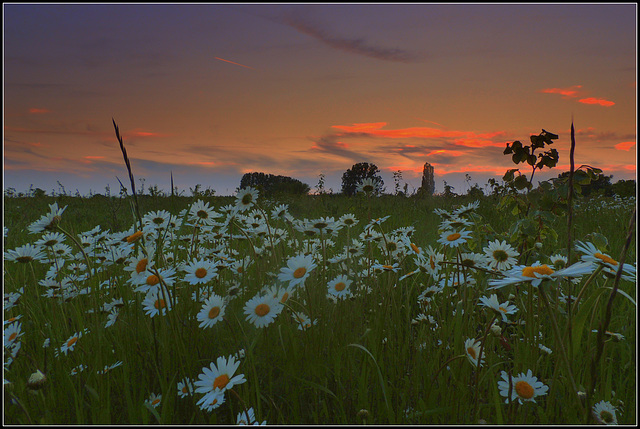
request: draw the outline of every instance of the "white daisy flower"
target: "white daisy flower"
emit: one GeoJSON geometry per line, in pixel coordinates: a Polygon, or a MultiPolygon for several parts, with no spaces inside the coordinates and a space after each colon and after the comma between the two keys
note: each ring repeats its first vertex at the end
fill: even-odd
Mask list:
{"type": "Polygon", "coordinates": [[[278,279],[284,282],[288,282],[291,287],[299,284],[304,284],[305,280],[309,277],[311,271],[318,266],[314,263],[313,254],[306,255],[300,254],[290,258],[287,262],[287,267],[280,268],[280,274],[278,274],[278,279]]]}
{"type": "Polygon", "coordinates": [[[184,281],[192,285],[201,284],[205,284],[217,276],[217,269],[215,264],[209,260],[201,259],[196,259],[182,267],[182,270],[188,274],[184,277],[184,281]]]}
{"type": "Polygon", "coordinates": [[[152,318],[161,313],[163,316],[166,315],[167,311],[171,310],[171,297],[169,291],[165,291],[164,294],[160,291],[149,291],[146,295],[142,303],[143,309],[146,315],[152,318]]]}
{"type": "MultiPolygon", "coordinates": [[[[477,367],[478,365],[478,358],[480,353],[481,343],[480,341],[475,339],[470,338],[465,341],[465,352],[467,357],[472,364],[477,367]]],[[[484,362],[484,355],[480,362],[480,366],[482,366],[484,362]]]]}
{"type": "Polygon", "coordinates": [[[246,320],[259,328],[267,326],[272,323],[284,307],[280,302],[278,298],[270,294],[264,295],[258,294],[247,302],[244,307],[244,312],[246,316],[246,320]]]}
{"type": "Polygon", "coordinates": [[[602,400],[595,404],[592,409],[596,420],[602,424],[609,425],[617,425],[616,409],[611,403],[607,401],[602,400]]]}
{"type": "Polygon", "coordinates": [[[36,234],[46,230],[50,230],[54,228],[58,224],[61,219],[61,215],[67,207],[67,205],[60,210],[56,201],[53,204],[49,205],[50,212],[42,216],[36,221],[32,223],[27,227],[31,234],[36,234]]]}
{"type": "Polygon", "coordinates": [[[200,323],[199,328],[209,328],[221,320],[222,320],[225,313],[225,302],[223,298],[215,294],[211,294],[206,300],[196,318],[200,323]]]}
{"type": "Polygon", "coordinates": [[[455,231],[451,230],[441,233],[440,237],[437,241],[442,244],[446,246],[453,247],[457,247],[466,242],[470,237],[473,231],[469,231],[464,229],[459,231],[455,231]]]}
{"type": "Polygon", "coordinates": [[[234,375],[240,364],[232,355],[227,358],[223,357],[218,357],[216,363],[211,363],[209,368],[203,367],[203,372],[198,375],[198,380],[194,383],[196,387],[195,392],[205,394],[198,403],[202,407],[209,407],[215,405],[214,408],[220,405],[224,399],[220,400],[220,396],[224,397],[224,392],[239,384],[246,382],[243,374],[234,375]],[[214,398],[218,401],[213,402],[214,398]]]}
{"type": "Polygon", "coordinates": [[[548,386],[544,385],[542,382],[538,381],[537,377],[533,376],[532,371],[529,369],[526,374],[522,373],[517,376],[510,379],[508,374],[504,371],[501,372],[502,381],[498,381],[498,386],[500,390],[500,395],[507,398],[504,403],[517,400],[521,403],[530,401],[535,402],[535,398],[546,394],[548,390],[548,386]],[[509,398],[509,391],[511,385],[511,398],[509,398]]]}
{"type": "Polygon", "coordinates": [[[347,276],[343,275],[339,275],[328,282],[328,293],[333,296],[339,299],[345,299],[352,295],[350,288],[351,280],[349,280],[347,276]]]}
{"type": "Polygon", "coordinates": [[[479,305],[483,305],[493,310],[502,317],[503,323],[508,321],[507,315],[515,314],[518,310],[517,306],[513,305],[509,305],[509,301],[502,303],[499,302],[496,294],[492,294],[489,298],[483,296],[479,299],[480,303],[479,305]]]}
{"type": "Polygon", "coordinates": [[[501,241],[495,240],[483,248],[484,253],[486,256],[488,268],[496,270],[504,271],[512,268],[517,261],[516,259],[519,255],[516,249],[515,249],[505,241],[501,241]]]}
{"type": "Polygon", "coordinates": [[[240,211],[244,211],[248,209],[253,206],[257,199],[259,194],[257,189],[250,187],[245,188],[241,189],[237,192],[236,197],[236,206],[240,211]]]}
{"type": "Polygon", "coordinates": [[[183,397],[192,396],[194,392],[193,382],[188,377],[184,377],[181,381],[177,383],[178,396],[183,397]]]}

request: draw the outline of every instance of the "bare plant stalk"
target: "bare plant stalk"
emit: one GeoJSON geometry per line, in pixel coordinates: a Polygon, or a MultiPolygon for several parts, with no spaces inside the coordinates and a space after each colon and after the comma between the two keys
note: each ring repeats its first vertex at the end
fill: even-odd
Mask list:
{"type": "Polygon", "coordinates": [[[138,219],[141,232],[143,228],[142,218],[140,214],[138,201],[137,200],[137,194],[135,190],[135,184],[131,166],[123,141],[122,137],[120,136],[119,129],[113,118],[112,119],[115,130],[117,139],[118,139],[120,146],[128,172],[131,184],[133,200],[134,200],[135,212],[138,219]]]}
{"type": "MultiPolygon", "coordinates": [[[[568,209],[567,249],[567,265],[571,265],[572,235],[573,199],[573,178],[575,167],[574,159],[575,145],[575,132],[572,118],[571,129],[570,165],[568,184],[568,195],[567,197],[568,209]]],[[[568,322],[567,327],[569,338],[569,351],[570,355],[573,355],[572,344],[572,304],[571,306],[573,288],[573,284],[570,279],[567,279],[569,298],[567,301],[567,312],[568,322]]]]}
{"type": "MultiPolygon", "coordinates": [[[[596,338],[596,355],[592,358],[591,365],[591,388],[586,392],[587,396],[587,410],[590,410],[591,398],[595,388],[597,377],[597,366],[602,356],[604,348],[604,336],[610,322],[614,300],[618,291],[618,285],[621,277],[626,255],[632,239],[635,236],[634,231],[636,212],[635,207],[629,223],[627,238],[624,246],[618,261],[618,268],[615,277],[613,286],[605,311],[604,319],[600,324],[596,338]]],[[[592,414],[589,411],[586,418],[588,422],[592,414]]]]}

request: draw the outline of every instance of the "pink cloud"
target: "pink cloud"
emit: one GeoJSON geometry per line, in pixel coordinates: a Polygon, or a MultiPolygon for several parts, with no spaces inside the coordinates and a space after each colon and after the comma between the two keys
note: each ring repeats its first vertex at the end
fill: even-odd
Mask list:
{"type": "Polygon", "coordinates": [[[578,91],[583,85],[576,85],[571,87],[565,88],[550,88],[539,90],[543,93],[558,94],[562,95],[565,98],[572,98],[578,96],[578,91]]]}
{"type": "Polygon", "coordinates": [[[601,105],[607,107],[613,106],[615,103],[611,101],[600,98],[590,97],[578,100],[580,103],[587,104],[596,104],[601,105]]]}
{"type": "Polygon", "coordinates": [[[636,142],[629,141],[631,142],[624,142],[617,144],[614,146],[616,150],[620,150],[629,151],[632,146],[636,145],[636,142]]]}
{"type": "MultiPolygon", "coordinates": [[[[378,122],[374,123],[360,123],[349,126],[337,125],[331,127],[342,131],[347,134],[365,134],[373,136],[388,138],[458,138],[459,145],[465,145],[475,139],[471,147],[478,147],[478,139],[490,139],[504,134],[504,131],[491,132],[487,133],[477,133],[470,131],[464,131],[452,130],[450,131],[427,127],[415,127],[387,130],[381,129],[388,123],[384,122],[378,122]]],[[[504,143],[484,142],[481,146],[491,145],[494,146],[502,146],[504,143]]]]}

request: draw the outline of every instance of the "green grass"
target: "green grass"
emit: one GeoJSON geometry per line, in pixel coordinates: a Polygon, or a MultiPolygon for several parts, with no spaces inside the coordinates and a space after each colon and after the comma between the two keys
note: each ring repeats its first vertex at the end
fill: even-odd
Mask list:
{"type": "MultiPolygon", "coordinates": [[[[400,263],[400,272],[387,271],[367,277],[359,275],[368,262],[357,257],[342,264],[322,264],[358,237],[370,219],[391,216],[376,228],[387,240],[396,228],[415,227],[409,241],[424,249],[430,245],[446,255],[445,261],[456,261],[456,250],[439,245],[441,219],[433,209],[451,210],[473,200],[384,196],[372,199],[326,195],[258,200],[268,215],[275,204],[286,203],[294,219],[315,219],[353,213],[360,222],[349,233],[344,229],[328,243],[317,244],[317,267],[289,299],[283,312],[268,327],[258,329],[245,320],[243,306],[262,289],[275,283],[274,276],[287,264],[287,260],[309,245],[309,239],[281,219],[269,219],[269,227],[288,231],[288,237],[269,251],[267,239],[239,223],[233,226],[233,239],[199,241],[198,249],[222,247],[234,259],[251,258],[252,264],[242,274],[223,269],[210,284],[217,295],[226,296],[237,286],[222,321],[207,329],[199,328],[195,316],[202,306],[190,297],[197,288],[181,280],[185,276],[176,263],[191,260],[189,247],[168,238],[158,242],[158,248],[174,254],[174,264],[158,257],[157,266],[176,267],[176,284],[168,289],[178,300],[168,313],[151,318],[142,311],[143,294],[133,290],[123,265],[106,266],[89,253],[90,264],[97,269],[90,279],[76,281],[89,292],[66,301],[43,297],[46,288],[39,286],[50,264],[4,262],[4,293],[25,289],[17,305],[4,312],[4,319],[21,315],[21,348],[9,366],[5,349],[5,424],[235,424],[237,413],[252,406],[259,421],[275,424],[475,424],[482,420],[492,424],[580,424],[588,421],[588,414],[570,383],[572,378],[583,392],[592,383],[591,361],[597,349],[595,332],[604,314],[613,280],[598,276],[589,284],[571,325],[563,305],[557,302],[557,283],[544,283],[562,336],[572,329],[572,341],[555,336],[550,317],[535,288],[523,284],[487,292],[488,273],[471,270],[475,286],[445,287],[424,310],[418,305],[418,296],[436,281],[425,272],[399,280],[416,267],[410,254],[394,260],[376,243],[365,243],[364,255],[383,264],[400,263]],[[238,370],[248,380],[225,393],[225,402],[211,412],[203,411],[196,403],[202,395],[179,398],[176,384],[186,376],[195,381],[201,372],[219,357],[232,355],[244,349],[238,370]],[[482,339],[494,315],[477,302],[492,292],[518,306],[518,312],[500,325],[509,350],[490,332],[483,346],[484,365],[478,369],[467,359],[463,342],[468,338],[482,339]],[[534,402],[505,404],[497,385],[502,370],[517,375],[530,369],[550,390],[534,402]],[[328,281],[345,271],[353,281],[354,297],[334,302],[326,298],[328,281]],[[106,316],[101,307],[119,297],[125,302],[114,325],[105,329],[106,316]],[[56,356],[54,350],[76,332],[88,329],[70,353],[56,356]],[[300,331],[290,312],[301,311],[318,321],[309,329],[300,331]],[[41,390],[28,389],[27,380],[39,368],[48,378],[41,390]],[[158,408],[144,406],[151,393],[163,395],[158,408]],[[412,322],[423,310],[436,322],[412,322]],[[103,375],[96,372],[118,361],[123,364],[103,375]],[[561,358],[561,344],[570,356],[570,370],[561,358]],[[82,363],[87,369],[72,377],[70,371],[82,363]],[[540,342],[554,351],[549,355],[537,348],[540,342]],[[50,339],[50,347],[43,348],[43,340],[50,339]]],[[[65,207],[59,226],[74,236],[98,226],[113,233],[125,232],[136,223],[129,199],[99,196],[84,198],[64,197],[4,198],[5,251],[37,240],[41,234],[29,234],[27,227],[48,211],[54,201],[65,207]]],[[[625,335],[622,341],[608,340],[596,369],[598,376],[590,404],[606,399],[618,407],[618,423],[636,424],[636,306],[618,293],[608,330],[625,335]]],[[[573,239],[588,240],[595,231],[608,239],[608,254],[617,260],[624,243],[633,206],[595,198],[575,208],[573,239]]],[[[463,251],[480,253],[489,240],[509,240],[508,230],[516,219],[496,213],[497,201],[486,196],[472,215],[472,236],[463,251]]],[[[175,216],[195,203],[195,198],[139,196],[140,214],[164,209],[175,216]]],[[[541,259],[566,250],[567,220],[561,217],[553,227],[560,239],[553,245],[544,241],[534,256],[541,259]]],[[[216,209],[236,202],[234,197],[202,198],[216,209]]],[[[620,289],[635,299],[635,282],[620,281],[620,289]]],[[[635,263],[635,234],[625,261],[635,263]]],[[[193,237],[193,228],[183,224],[178,235],[193,237]]],[[[446,264],[442,270],[456,275],[458,265],[446,264]]]]}

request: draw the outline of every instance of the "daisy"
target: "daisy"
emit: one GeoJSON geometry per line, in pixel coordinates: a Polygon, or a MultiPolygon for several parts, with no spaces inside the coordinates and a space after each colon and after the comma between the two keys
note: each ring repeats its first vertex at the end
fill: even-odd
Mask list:
{"type": "Polygon", "coordinates": [[[73,351],[76,345],[78,340],[82,337],[83,333],[82,331],[78,332],[77,332],[68,339],[63,343],[60,349],[60,352],[65,354],[66,356],[69,351],[73,351]]]}
{"type": "Polygon", "coordinates": [[[43,234],[41,238],[35,242],[35,246],[50,247],[59,243],[63,243],[65,240],[65,235],[59,232],[48,232],[43,234]]]}
{"type": "Polygon", "coordinates": [[[171,298],[167,289],[164,294],[159,291],[151,291],[146,294],[145,298],[142,303],[143,309],[148,316],[152,318],[161,313],[163,316],[166,315],[167,311],[171,310],[171,298]]]}
{"type": "Polygon", "coordinates": [[[488,267],[495,270],[502,271],[510,269],[516,262],[516,258],[520,255],[513,247],[504,241],[495,240],[483,248],[484,254],[486,255],[488,267]]]}
{"type": "Polygon", "coordinates": [[[98,371],[97,372],[98,375],[102,375],[106,374],[115,368],[120,366],[124,363],[122,361],[118,361],[110,365],[105,365],[103,369],[98,371]]]}
{"type": "Polygon", "coordinates": [[[160,404],[162,396],[161,394],[156,395],[155,393],[152,393],[149,398],[145,400],[145,404],[147,404],[155,408],[157,408],[160,404]]]}
{"type": "Polygon", "coordinates": [[[117,319],[118,315],[119,315],[119,311],[117,308],[113,308],[107,317],[107,321],[105,324],[105,328],[107,328],[113,325],[117,319]]]}
{"type": "Polygon", "coordinates": [[[294,320],[298,323],[298,330],[306,330],[317,324],[317,319],[316,319],[312,321],[311,320],[308,316],[302,313],[298,312],[292,312],[292,316],[294,320]]]}
{"type": "Polygon", "coordinates": [[[354,226],[358,223],[358,219],[352,214],[344,214],[336,221],[340,224],[349,228],[354,226]]]}
{"type": "Polygon", "coordinates": [[[79,365],[75,367],[70,371],[70,375],[73,376],[83,371],[87,368],[87,366],[83,364],[79,364],[79,365]]]}
{"type": "Polygon", "coordinates": [[[182,381],[178,382],[177,385],[178,395],[183,398],[188,396],[192,396],[194,391],[194,389],[192,381],[188,377],[184,377],[182,381]]]}
{"type": "Polygon", "coordinates": [[[214,209],[210,207],[208,202],[203,202],[202,200],[198,200],[193,204],[189,210],[189,215],[188,220],[193,223],[197,225],[211,225],[215,222],[214,218],[220,217],[220,214],[216,213],[214,209]]]}
{"type": "Polygon", "coordinates": [[[266,420],[261,423],[258,423],[255,417],[255,413],[252,407],[247,410],[241,411],[238,413],[237,420],[237,425],[266,425],[266,420]]]}
{"type": "Polygon", "coordinates": [[[290,258],[287,262],[287,267],[280,268],[280,274],[278,274],[278,280],[285,282],[289,282],[289,286],[294,286],[299,284],[303,284],[310,273],[317,265],[313,261],[313,254],[306,255],[300,254],[290,258]]]}
{"type": "Polygon", "coordinates": [[[209,412],[219,407],[223,403],[225,402],[225,397],[224,392],[219,391],[217,392],[213,392],[202,397],[197,403],[202,410],[209,412]]]}
{"type": "Polygon", "coordinates": [[[575,278],[592,273],[595,266],[590,262],[578,262],[566,268],[556,271],[545,264],[543,265],[538,261],[530,266],[517,266],[506,272],[506,277],[502,279],[489,279],[488,284],[492,286],[488,289],[493,289],[500,288],[507,285],[524,282],[531,282],[532,286],[538,287],[543,280],[552,280],[564,277],[575,278]]]}
{"type": "Polygon", "coordinates": [[[517,306],[513,305],[509,305],[509,300],[503,303],[499,303],[498,299],[496,294],[492,294],[489,298],[485,297],[484,296],[480,298],[480,304],[489,308],[495,311],[499,315],[501,315],[503,322],[508,322],[507,315],[515,314],[518,310],[517,306]]]}
{"type": "Polygon", "coordinates": [[[286,219],[288,214],[288,205],[286,204],[280,204],[272,209],[271,213],[271,217],[276,218],[286,219]]]}
{"type": "Polygon", "coordinates": [[[29,263],[33,261],[39,261],[43,260],[45,256],[40,247],[35,246],[31,244],[27,244],[17,248],[13,250],[9,250],[4,253],[4,259],[7,261],[23,263],[29,263]]]}
{"type": "Polygon", "coordinates": [[[8,325],[4,330],[3,337],[4,341],[4,347],[7,348],[13,347],[14,342],[15,344],[24,333],[21,329],[21,322],[16,321],[8,325]]]}
{"type": "MultiPolygon", "coordinates": [[[[608,255],[600,252],[591,242],[584,242],[576,241],[576,250],[582,253],[581,260],[595,263],[604,267],[605,273],[615,275],[618,270],[619,263],[608,255]]],[[[635,281],[636,275],[636,268],[629,264],[622,264],[623,276],[626,280],[635,281]]]]}
{"type": "Polygon", "coordinates": [[[522,373],[515,377],[511,377],[504,371],[501,372],[502,381],[498,381],[498,386],[500,390],[500,395],[507,398],[504,403],[508,403],[517,399],[521,403],[530,401],[535,402],[535,398],[546,394],[548,390],[548,386],[544,385],[542,382],[538,381],[537,377],[533,376],[532,371],[529,369],[526,374],[522,373]],[[511,398],[509,398],[509,394],[510,384],[511,386],[511,398]]]}
{"type": "Polygon", "coordinates": [[[28,226],[30,233],[35,234],[39,233],[46,230],[50,230],[56,227],[61,219],[61,215],[67,207],[67,205],[61,209],[58,208],[57,201],[53,204],[49,205],[50,212],[40,217],[39,219],[28,226]]]}
{"type": "Polygon", "coordinates": [[[555,254],[549,257],[550,262],[555,266],[553,267],[557,269],[564,268],[567,264],[568,262],[567,257],[559,254],[555,254]]]}
{"type": "Polygon", "coordinates": [[[208,260],[202,259],[195,259],[186,265],[181,269],[188,274],[184,277],[184,281],[192,285],[209,283],[208,282],[212,279],[217,276],[217,269],[214,263],[208,260]]]}
{"type": "MultiPolygon", "coordinates": [[[[481,343],[480,341],[475,339],[470,338],[465,341],[465,352],[467,357],[472,364],[477,367],[478,365],[478,358],[480,353],[481,343]]],[[[480,362],[480,366],[482,366],[484,362],[484,355],[480,362]]]]}
{"type": "Polygon", "coordinates": [[[457,247],[462,244],[466,242],[470,237],[472,231],[468,231],[464,229],[457,232],[452,230],[441,233],[440,237],[437,241],[442,244],[446,246],[453,247],[457,247]]]}
{"type": "Polygon", "coordinates": [[[284,307],[277,298],[272,295],[268,294],[266,295],[257,295],[246,303],[244,307],[244,311],[247,321],[254,324],[258,328],[267,326],[272,323],[284,307]]]}
{"type": "Polygon", "coordinates": [[[200,323],[199,328],[209,328],[211,327],[222,319],[225,313],[225,303],[223,298],[215,294],[211,294],[206,300],[196,318],[200,323]]]}
{"type": "Polygon", "coordinates": [[[161,283],[161,279],[166,287],[172,286],[174,282],[175,269],[171,268],[168,269],[163,268],[156,270],[155,268],[152,272],[147,269],[144,273],[134,279],[137,286],[135,290],[137,292],[149,293],[150,292],[156,292],[160,291],[161,283]]]}
{"type": "Polygon", "coordinates": [[[596,420],[602,424],[609,425],[617,425],[616,409],[610,402],[602,400],[594,405],[592,409],[596,420]]]}
{"type": "Polygon", "coordinates": [[[458,215],[462,215],[467,214],[471,212],[479,207],[479,201],[477,201],[470,203],[467,206],[463,205],[453,211],[454,214],[458,215]]]}
{"type": "Polygon", "coordinates": [[[172,216],[168,211],[164,210],[157,211],[153,211],[146,214],[142,219],[143,224],[148,225],[154,228],[166,229],[168,226],[172,216]]]}
{"type": "Polygon", "coordinates": [[[226,390],[230,389],[236,385],[246,382],[243,374],[234,375],[240,364],[232,355],[227,358],[223,357],[218,357],[216,363],[211,363],[209,368],[203,366],[202,373],[198,375],[198,380],[194,383],[196,387],[195,392],[205,394],[199,403],[210,404],[212,399],[217,398],[219,394],[223,394],[226,390]]]}
{"type": "Polygon", "coordinates": [[[436,294],[442,292],[443,288],[439,285],[437,286],[433,285],[428,287],[422,292],[420,294],[417,298],[417,302],[422,306],[424,306],[431,302],[436,294]]]}
{"type": "Polygon", "coordinates": [[[351,281],[344,275],[339,275],[328,283],[328,293],[333,296],[339,299],[343,299],[348,298],[351,294],[350,287],[351,281]]]}
{"type": "Polygon", "coordinates": [[[258,190],[251,187],[248,187],[241,189],[237,192],[236,197],[236,206],[240,211],[244,211],[253,206],[258,197],[258,190]]]}
{"type": "Polygon", "coordinates": [[[376,193],[380,190],[381,184],[379,180],[374,178],[367,177],[358,183],[356,187],[356,193],[363,193],[369,195],[376,193]]]}

